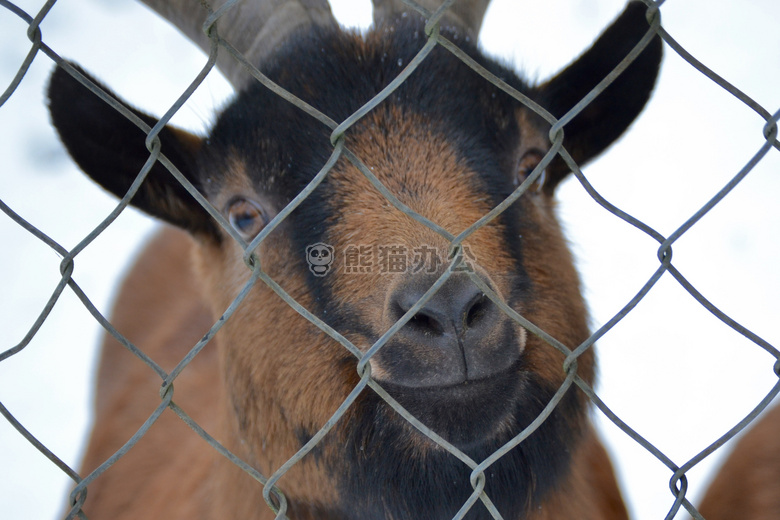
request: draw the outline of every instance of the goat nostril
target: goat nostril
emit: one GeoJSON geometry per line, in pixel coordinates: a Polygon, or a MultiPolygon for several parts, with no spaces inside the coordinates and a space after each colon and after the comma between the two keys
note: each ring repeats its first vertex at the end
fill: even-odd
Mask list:
{"type": "Polygon", "coordinates": [[[490,300],[484,293],[480,293],[477,297],[473,299],[467,307],[466,312],[464,315],[464,322],[465,328],[471,328],[477,325],[488,312],[491,304],[490,300]]]}
{"type": "Polygon", "coordinates": [[[423,310],[421,310],[411,318],[407,325],[425,334],[429,334],[439,336],[445,332],[443,326],[435,317],[428,314],[423,310]]]}
{"type": "MultiPolygon", "coordinates": [[[[441,336],[446,332],[445,327],[437,316],[426,309],[422,307],[404,326],[405,329],[413,331],[429,336],[441,336]]],[[[393,320],[397,321],[401,319],[411,307],[400,304],[394,305],[393,320]]]]}

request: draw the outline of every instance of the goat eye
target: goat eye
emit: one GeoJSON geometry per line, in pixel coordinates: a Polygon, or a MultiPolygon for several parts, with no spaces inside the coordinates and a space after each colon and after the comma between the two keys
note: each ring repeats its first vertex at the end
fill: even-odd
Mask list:
{"type": "Polygon", "coordinates": [[[228,221],[231,225],[244,239],[249,240],[258,234],[268,222],[265,214],[259,204],[254,201],[242,198],[238,198],[229,203],[227,210],[228,221]]]}
{"type": "MultiPolygon", "coordinates": [[[[545,154],[538,150],[532,150],[525,153],[525,154],[519,161],[517,173],[516,184],[518,185],[524,181],[540,163],[545,154]]],[[[543,171],[534,183],[534,187],[538,192],[543,186],[546,172],[543,171]]]]}

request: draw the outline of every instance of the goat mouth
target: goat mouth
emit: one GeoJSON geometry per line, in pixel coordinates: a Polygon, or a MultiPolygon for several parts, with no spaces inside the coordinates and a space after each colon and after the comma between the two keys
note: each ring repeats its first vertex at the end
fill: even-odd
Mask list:
{"type": "Polygon", "coordinates": [[[400,337],[394,337],[377,352],[371,360],[372,372],[376,380],[410,392],[441,392],[443,396],[480,394],[483,390],[490,391],[496,384],[516,374],[524,352],[524,331],[507,320],[501,320],[488,331],[468,330],[443,333],[435,337],[417,338],[403,334],[403,327],[398,333],[400,337]]]}
{"type": "Polygon", "coordinates": [[[409,412],[427,426],[447,440],[460,448],[466,448],[478,445],[490,440],[512,428],[514,411],[522,400],[523,390],[527,383],[519,360],[507,369],[487,377],[476,379],[464,379],[461,383],[431,386],[409,386],[378,379],[378,383],[409,412]]]}
{"type": "Polygon", "coordinates": [[[380,377],[375,377],[376,381],[386,388],[392,388],[409,392],[415,392],[419,393],[434,392],[448,393],[454,395],[458,395],[479,392],[483,389],[493,385],[496,377],[502,377],[512,371],[510,369],[497,374],[493,374],[489,376],[477,377],[470,377],[466,374],[461,374],[461,379],[451,382],[443,384],[430,383],[425,381],[416,384],[409,382],[394,382],[390,379],[384,379],[380,377]]]}

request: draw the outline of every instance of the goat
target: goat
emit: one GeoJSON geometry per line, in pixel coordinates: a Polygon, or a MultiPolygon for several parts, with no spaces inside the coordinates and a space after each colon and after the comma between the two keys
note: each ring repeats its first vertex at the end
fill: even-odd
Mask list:
{"type": "Polygon", "coordinates": [[[699,508],[700,513],[708,520],[728,520],[736,518],[744,520],[772,520],[780,518],[780,407],[775,407],[767,412],[754,424],[738,442],[710,485],[699,508]]]}
{"type": "MultiPolygon", "coordinates": [[[[160,151],[230,225],[224,227],[157,161],[130,203],[169,224],[144,249],[119,291],[110,323],[167,372],[202,338],[259,270],[356,348],[352,353],[278,297],[271,282],[255,284],[209,343],[175,379],[175,403],[224,446],[265,476],[274,473],[324,426],[370,369],[370,382],[325,437],[278,481],[291,519],[452,519],[472,495],[471,468],[398,414],[378,392],[383,391],[466,458],[480,462],[517,437],[541,413],[566,381],[565,355],[505,313],[509,308],[571,350],[588,339],[587,314],[574,264],[555,214],[554,188],[571,172],[562,150],[581,166],[599,154],[624,132],[649,100],[660,65],[662,43],[647,23],[645,5],[634,1],[580,58],[551,79],[535,87],[479,51],[475,43],[487,1],[457,3],[429,30],[453,42],[481,67],[560,119],[642,42],[641,53],[607,89],[565,124],[561,151],[548,136],[552,122],[489,82],[442,46],[437,46],[399,87],[331,144],[331,128],[256,82],[227,52],[218,53],[217,64],[238,90],[204,139],[166,125],[159,133],[160,151]],[[275,227],[269,225],[335,154],[332,167],[319,185],[275,227]],[[454,244],[454,238],[516,192],[520,184],[527,190],[490,221],[454,244]],[[358,362],[399,319],[404,323],[361,367],[358,362]],[[407,266],[394,271],[381,253],[391,247],[407,266]],[[366,175],[374,175],[400,203],[392,206],[366,175]],[[262,232],[267,232],[250,257],[244,247],[262,232]],[[414,211],[431,225],[410,218],[396,206],[414,211]],[[443,275],[437,293],[426,294],[443,275]]],[[[289,0],[236,6],[219,21],[219,38],[231,42],[264,76],[335,121],[344,121],[394,79],[427,42],[425,20],[396,0],[374,2],[375,27],[365,35],[339,30],[325,2],[289,0]]],[[[83,509],[91,518],[270,519],[276,513],[264,504],[263,487],[193,433],[167,409],[131,450],[89,483],[83,509]]],[[[567,390],[541,426],[486,469],[482,500],[464,514],[470,520],[490,518],[489,504],[506,519],[622,519],[628,516],[608,457],[588,418],[589,398],[576,388],[567,390]]],[[[74,79],[87,74],[64,62],[51,76],[48,95],[53,124],[75,162],[101,186],[123,198],[150,156],[142,130],[74,79]]],[[[88,474],[112,456],[160,405],[160,376],[108,335],[99,368],[95,423],[82,470],[88,474]]],[[[206,49],[210,42],[199,30],[207,13],[183,1],[151,0],[151,4],[206,49]]],[[[595,354],[588,348],[576,360],[576,376],[588,386],[595,381],[595,354]]],[[[158,120],[132,109],[141,122],[153,127],[158,120]]]]}

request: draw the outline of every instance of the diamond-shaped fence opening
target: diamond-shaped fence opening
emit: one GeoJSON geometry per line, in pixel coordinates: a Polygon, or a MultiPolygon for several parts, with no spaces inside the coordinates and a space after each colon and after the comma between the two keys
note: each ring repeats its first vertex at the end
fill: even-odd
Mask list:
{"type": "MultiPolygon", "coordinates": [[[[618,469],[623,491],[635,518],[663,518],[683,508],[669,488],[686,488],[679,498],[696,502],[725,450],[712,453],[712,446],[746,426],[778,390],[775,314],[778,307],[779,215],[773,196],[780,192],[780,146],[777,139],[780,10],[769,2],[735,6],[703,1],[686,3],[666,2],[659,9],[666,54],[661,77],[649,107],[627,136],[601,159],[570,179],[560,192],[562,218],[572,238],[592,312],[601,368],[593,412],[618,469]]],[[[134,5],[0,2],[0,89],[0,146],[3,168],[0,177],[0,232],[4,243],[0,279],[0,409],[5,418],[0,427],[0,459],[3,463],[2,516],[36,518],[66,511],[66,495],[76,482],[101,476],[78,474],[78,450],[88,422],[86,395],[91,389],[95,349],[114,283],[151,223],[129,210],[107,220],[117,205],[72,169],[47,126],[42,87],[56,55],[76,59],[134,103],[159,115],[168,111],[206,65],[206,59],[152,15],[134,5]]],[[[583,49],[622,6],[605,0],[588,5],[494,5],[481,32],[484,45],[517,59],[522,67],[545,78],[583,49]]],[[[206,126],[211,116],[199,107],[220,103],[228,89],[212,70],[207,84],[173,116],[183,126],[206,126]]],[[[163,391],[159,411],[168,406],[188,420],[163,391]]],[[[430,43],[459,52],[434,32],[430,43]]],[[[333,153],[361,163],[337,142],[333,153]]],[[[382,392],[365,374],[354,395],[366,385],[382,392]]],[[[258,270],[255,277],[273,284],[258,270]]]]}

